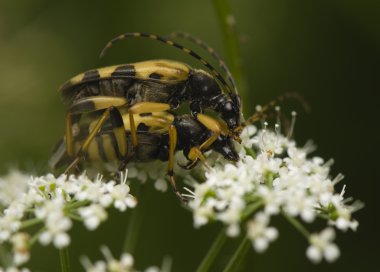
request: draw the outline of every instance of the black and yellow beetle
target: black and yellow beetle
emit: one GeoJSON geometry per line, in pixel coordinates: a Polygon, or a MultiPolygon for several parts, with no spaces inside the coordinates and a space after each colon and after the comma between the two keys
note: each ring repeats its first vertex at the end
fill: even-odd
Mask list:
{"type": "MultiPolygon", "coordinates": [[[[186,101],[190,101],[190,109],[193,116],[207,109],[215,111],[226,123],[231,134],[238,138],[241,113],[241,102],[233,78],[223,62],[219,61],[222,68],[227,72],[227,76],[232,86],[232,89],[220,74],[206,61],[193,51],[175,42],[163,37],[152,34],[142,33],[126,33],[111,40],[103,50],[101,55],[117,41],[130,37],[141,37],[156,40],[179,49],[197,59],[210,70],[213,75],[201,69],[194,69],[186,64],[177,61],[165,60],[152,60],[129,64],[111,66],[87,71],[72,78],[62,85],[60,89],[61,96],[69,107],[66,117],[66,137],[69,143],[71,138],[70,131],[73,115],[93,111],[104,110],[113,106],[120,106],[120,98],[124,99],[125,106],[130,107],[140,102],[166,103],[170,109],[174,109],[186,101]],[[97,97],[109,97],[100,101],[97,97]],[[84,97],[86,102],[83,102],[84,97]]],[[[214,52],[211,48],[209,51],[214,52]]]]}

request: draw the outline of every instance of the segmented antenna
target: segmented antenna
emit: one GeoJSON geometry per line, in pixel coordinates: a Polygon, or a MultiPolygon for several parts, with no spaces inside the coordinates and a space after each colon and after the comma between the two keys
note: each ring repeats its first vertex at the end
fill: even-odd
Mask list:
{"type": "Polygon", "coordinates": [[[202,57],[192,50],[185,47],[180,44],[169,39],[167,39],[161,36],[149,33],[137,32],[132,32],[130,33],[125,33],[118,36],[109,41],[106,45],[102,50],[100,54],[100,59],[104,56],[107,50],[112,47],[114,43],[123,40],[127,38],[145,38],[158,41],[160,42],[179,49],[189,55],[196,59],[209,69],[228,92],[233,93],[230,87],[224,79],[216,69],[208,62],[202,58],[202,57]]]}
{"type": "Polygon", "coordinates": [[[251,116],[243,123],[234,130],[235,132],[240,133],[243,129],[245,127],[257,121],[261,120],[267,116],[267,112],[272,109],[277,109],[275,108],[279,105],[278,104],[287,99],[288,99],[292,98],[297,100],[304,108],[305,112],[311,112],[310,107],[308,103],[297,93],[292,92],[288,92],[272,100],[264,106],[260,106],[256,113],[251,116]]]}
{"type": "Polygon", "coordinates": [[[180,38],[185,39],[189,41],[198,45],[204,49],[218,62],[220,67],[226,74],[228,79],[231,84],[234,91],[235,95],[238,95],[238,91],[235,80],[227,65],[226,64],[215,50],[204,41],[188,33],[184,32],[173,32],[166,36],[172,39],[175,38],[180,38]]]}

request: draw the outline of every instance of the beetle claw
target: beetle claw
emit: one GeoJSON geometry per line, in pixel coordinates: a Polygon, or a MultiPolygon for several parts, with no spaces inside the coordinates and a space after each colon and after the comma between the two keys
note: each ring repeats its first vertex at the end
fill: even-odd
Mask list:
{"type": "Polygon", "coordinates": [[[179,163],[177,164],[182,168],[188,170],[192,169],[196,166],[199,161],[198,159],[197,159],[193,161],[189,161],[187,164],[183,165],[179,163]]]}

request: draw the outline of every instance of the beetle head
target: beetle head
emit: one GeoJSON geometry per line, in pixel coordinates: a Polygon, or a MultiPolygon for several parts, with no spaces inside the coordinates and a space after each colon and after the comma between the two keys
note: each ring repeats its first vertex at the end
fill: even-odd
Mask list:
{"type": "Polygon", "coordinates": [[[232,138],[227,136],[222,135],[218,137],[218,139],[212,144],[212,149],[221,154],[226,159],[231,161],[235,161],[235,162],[239,160],[239,156],[235,148],[232,138]]]}
{"type": "Polygon", "coordinates": [[[193,100],[201,100],[206,104],[211,99],[217,95],[221,92],[220,88],[218,84],[212,76],[206,72],[202,70],[195,70],[192,74],[190,83],[191,85],[192,92],[192,96],[193,100]]]}

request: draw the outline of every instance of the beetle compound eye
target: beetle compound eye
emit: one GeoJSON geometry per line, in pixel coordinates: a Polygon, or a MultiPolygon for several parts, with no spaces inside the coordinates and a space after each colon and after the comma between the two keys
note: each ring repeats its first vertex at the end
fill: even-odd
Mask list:
{"type": "Polygon", "coordinates": [[[233,105],[232,102],[226,102],[223,106],[223,116],[227,118],[231,118],[235,116],[235,110],[233,105]]]}
{"type": "Polygon", "coordinates": [[[221,111],[222,116],[223,120],[225,120],[229,128],[232,129],[236,128],[239,124],[239,115],[236,113],[238,112],[235,107],[233,103],[230,101],[226,101],[228,102],[224,103],[222,108],[221,111]]]}

